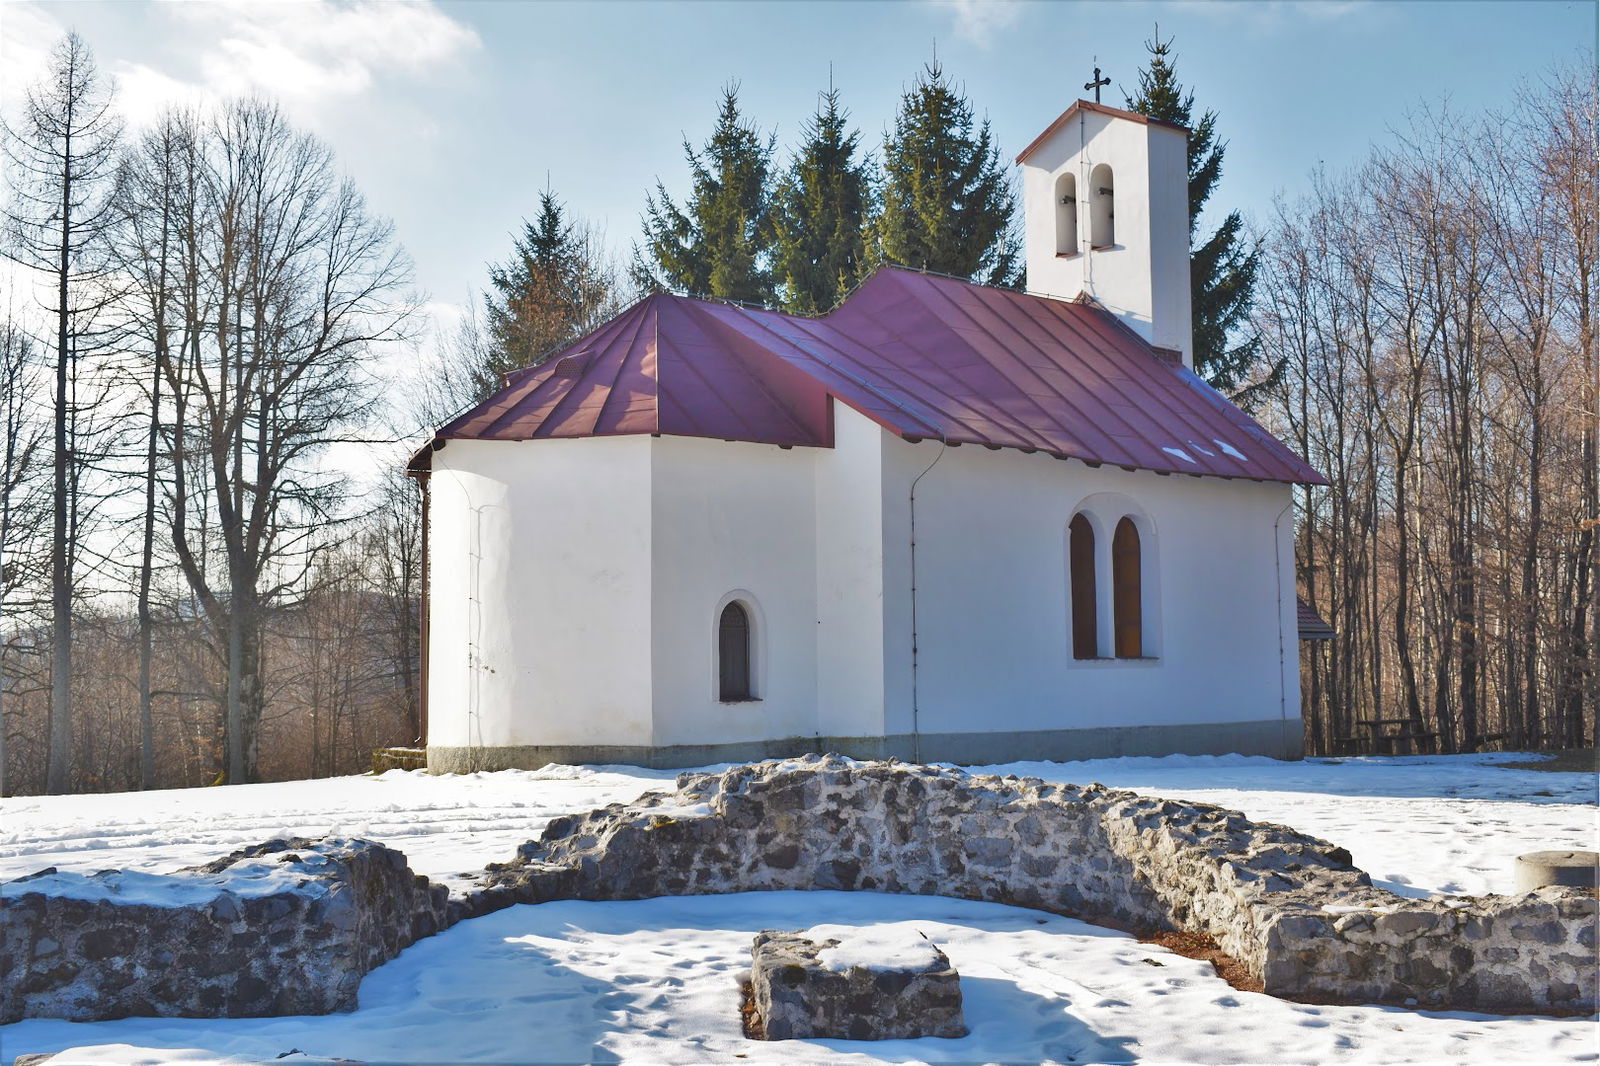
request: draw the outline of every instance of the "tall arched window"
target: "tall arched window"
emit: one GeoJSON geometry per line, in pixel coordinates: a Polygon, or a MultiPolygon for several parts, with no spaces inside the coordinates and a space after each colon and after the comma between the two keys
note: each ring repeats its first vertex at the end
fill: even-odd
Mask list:
{"type": "Polygon", "coordinates": [[[1115,244],[1114,219],[1114,184],[1111,166],[1100,164],[1091,169],[1089,191],[1091,207],[1091,247],[1096,248],[1108,248],[1115,244]]]}
{"type": "Polygon", "coordinates": [[[1093,527],[1083,514],[1078,514],[1069,523],[1069,568],[1073,655],[1075,659],[1092,659],[1098,657],[1096,585],[1095,580],[1095,540],[1093,527]]]}
{"type": "Polygon", "coordinates": [[[751,628],[749,614],[743,605],[736,601],[725,605],[719,620],[718,634],[719,698],[725,702],[746,701],[754,699],[751,677],[751,628]]]}
{"type": "Polygon", "coordinates": [[[1141,554],[1139,534],[1133,521],[1125,516],[1117,525],[1112,542],[1113,611],[1116,654],[1117,658],[1140,658],[1143,654],[1141,554]]]}
{"type": "Polygon", "coordinates": [[[1075,175],[1069,172],[1061,175],[1055,185],[1056,213],[1056,247],[1058,256],[1078,254],[1078,210],[1075,175]]]}

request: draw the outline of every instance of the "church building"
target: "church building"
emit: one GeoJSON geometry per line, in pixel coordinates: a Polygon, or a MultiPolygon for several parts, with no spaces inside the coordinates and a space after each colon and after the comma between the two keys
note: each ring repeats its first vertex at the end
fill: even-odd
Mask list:
{"type": "Polygon", "coordinates": [[[877,271],[831,313],[811,318],[662,293],[649,296],[541,364],[509,374],[502,391],[443,426],[411,463],[425,496],[425,693],[429,768],[442,771],[604,762],[673,767],[819,751],[957,763],[1227,751],[1295,758],[1301,748],[1292,486],[1323,483],[1315,471],[1192,372],[1185,129],[1080,100],[1021,153],[1029,294],[891,267],[877,271]]]}

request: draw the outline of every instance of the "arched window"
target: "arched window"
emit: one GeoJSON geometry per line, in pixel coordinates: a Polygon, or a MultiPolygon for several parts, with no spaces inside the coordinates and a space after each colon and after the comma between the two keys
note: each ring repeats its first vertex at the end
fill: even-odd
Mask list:
{"type": "Polygon", "coordinates": [[[1112,169],[1106,163],[1093,167],[1090,175],[1091,229],[1091,246],[1098,249],[1111,247],[1115,243],[1114,220],[1114,187],[1112,169]]]}
{"type": "Polygon", "coordinates": [[[1078,514],[1069,523],[1069,569],[1073,655],[1075,659],[1092,659],[1098,657],[1096,585],[1095,578],[1095,539],[1093,527],[1083,514],[1078,514]]]}
{"type": "Polygon", "coordinates": [[[1078,211],[1075,176],[1071,172],[1060,175],[1055,187],[1056,213],[1056,247],[1058,256],[1078,254],[1078,211]]]}
{"type": "Polygon", "coordinates": [[[1139,534],[1133,521],[1125,516],[1117,525],[1112,542],[1113,611],[1116,654],[1117,658],[1140,658],[1143,654],[1141,555],[1139,534]]]}
{"type": "Polygon", "coordinates": [[[754,699],[751,677],[751,627],[749,614],[741,603],[734,601],[725,605],[719,620],[718,637],[719,699],[725,702],[747,701],[754,699]]]}

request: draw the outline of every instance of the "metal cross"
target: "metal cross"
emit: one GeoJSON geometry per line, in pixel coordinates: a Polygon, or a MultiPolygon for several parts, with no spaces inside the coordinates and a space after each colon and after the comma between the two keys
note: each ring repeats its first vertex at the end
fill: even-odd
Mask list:
{"type": "Polygon", "coordinates": [[[1084,85],[1085,91],[1093,89],[1095,96],[1095,103],[1100,103],[1101,87],[1110,84],[1111,79],[1102,76],[1102,72],[1096,59],[1093,74],[1094,80],[1084,85]]]}

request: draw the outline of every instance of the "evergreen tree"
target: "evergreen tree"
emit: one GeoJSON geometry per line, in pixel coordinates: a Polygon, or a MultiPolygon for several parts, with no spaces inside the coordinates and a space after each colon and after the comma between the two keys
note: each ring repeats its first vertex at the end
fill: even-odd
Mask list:
{"type": "Polygon", "coordinates": [[[914,86],[904,94],[894,127],[884,144],[882,212],[876,228],[877,253],[887,261],[994,284],[1021,286],[1021,258],[1013,225],[1014,193],[987,120],[976,125],[971,103],[959,94],[936,62],[926,67],[914,86]]]}
{"type": "Polygon", "coordinates": [[[840,108],[838,91],[832,88],[823,95],[818,111],[802,128],[803,142],[775,194],[773,207],[774,267],[779,303],[785,310],[803,313],[823,313],[838,303],[863,275],[866,250],[866,231],[872,208],[871,163],[857,156],[859,133],[847,128],[848,112],[840,108]]]}
{"type": "MultiPolygon", "coordinates": [[[[1145,45],[1151,56],[1148,68],[1139,74],[1139,92],[1125,101],[1129,110],[1188,127],[1188,184],[1194,359],[1196,373],[1222,392],[1231,393],[1252,374],[1261,358],[1260,336],[1235,337],[1248,320],[1259,259],[1259,247],[1246,239],[1240,214],[1231,211],[1207,241],[1195,241],[1201,214],[1220,177],[1226,144],[1216,140],[1216,113],[1210,110],[1193,120],[1194,94],[1184,92],[1172,63],[1171,38],[1162,42],[1158,35],[1145,45]]],[[[1237,398],[1245,397],[1260,385],[1244,390],[1237,398]]]]}
{"type": "Polygon", "coordinates": [[[693,177],[692,191],[681,210],[658,179],[655,193],[647,197],[643,247],[635,247],[632,273],[640,289],[671,288],[714,298],[766,304],[772,300],[770,203],[771,183],[770,167],[776,141],[743,120],[738,108],[737,85],[726,86],[713,134],[698,152],[685,140],[684,149],[693,177]]]}
{"type": "Polygon", "coordinates": [[[484,296],[486,314],[483,358],[472,370],[475,389],[482,398],[500,387],[501,375],[513,369],[535,364],[605,320],[615,308],[615,279],[593,232],[585,224],[572,220],[558,198],[548,191],[541,193],[537,218],[524,222],[521,233],[515,236],[513,253],[504,263],[490,266],[490,288],[484,296]]]}

